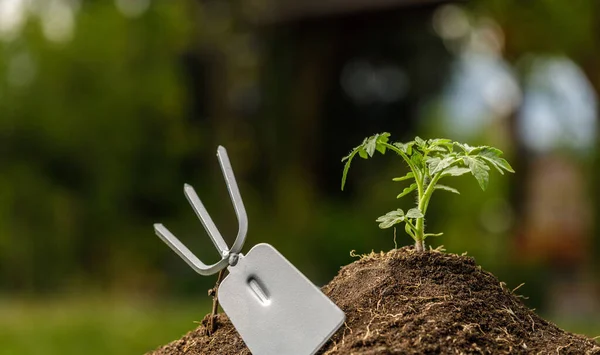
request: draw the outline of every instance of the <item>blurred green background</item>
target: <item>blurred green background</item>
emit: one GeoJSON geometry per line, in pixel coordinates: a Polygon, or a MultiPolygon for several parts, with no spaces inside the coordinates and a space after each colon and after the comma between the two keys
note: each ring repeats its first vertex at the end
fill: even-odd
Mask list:
{"type": "MultiPolygon", "coordinates": [[[[351,250],[361,253],[394,248],[392,230],[378,230],[375,218],[396,207],[408,207],[412,201],[393,198],[403,187],[390,181],[405,169],[392,155],[354,164],[346,191],[340,191],[341,157],[368,135],[389,130],[394,140],[441,137],[502,148],[517,173],[509,176],[492,175],[489,189],[482,193],[469,175],[451,183],[462,195],[438,193],[432,201],[427,227],[446,234],[430,243],[456,253],[466,252],[513,288],[524,282],[518,293],[528,296],[527,304],[562,327],[591,336],[600,335],[599,228],[597,93],[600,86],[600,3],[596,1],[397,1],[187,0],[0,0],[0,354],[140,354],[181,336],[209,311],[210,299],[206,293],[215,277],[200,277],[153,234],[152,223],[163,222],[206,263],[219,258],[181,191],[184,183],[193,184],[225,238],[231,243],[238,227],[215,155],[219,143],[227,148],[249,216],[250,227],[245,250],[258,242],[270,242],[316,284],[326,284],[342,265],[352,262],[351,250]]],[[[410,237],[398,232],[398,245],[411,244],[410,237]]]]}

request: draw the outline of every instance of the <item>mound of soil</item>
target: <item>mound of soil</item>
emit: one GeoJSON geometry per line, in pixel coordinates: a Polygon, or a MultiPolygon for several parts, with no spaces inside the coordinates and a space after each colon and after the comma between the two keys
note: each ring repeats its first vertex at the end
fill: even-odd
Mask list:
{"type": "MultiPolygon", "coordinates": [[[[478,266],[473,258],[434,251],[415,252],[410,246],[385,253],[367,255],[353,263],[342,268],[339,273],[323,290],[347,315],[346,323],[321,350],[319,354],[544,354],[600,354],[600,345],[588,338],[561,330],[555,325],[539,317],[522,303],[519,297],[506,288],[495,276],[478,266]]],[[[200,355],[251,354],[224,313],[218,316],[218,330],[211,336],[206,336],[202,325],[182,338],[154,351],[152,355],[177,354],[200,355]]]]}

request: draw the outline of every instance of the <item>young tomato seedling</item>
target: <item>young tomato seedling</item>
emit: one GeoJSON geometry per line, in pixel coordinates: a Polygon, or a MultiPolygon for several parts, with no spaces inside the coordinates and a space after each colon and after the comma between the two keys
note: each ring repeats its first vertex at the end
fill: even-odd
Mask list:
{"type": "Polygon", "coordinates": [[[389,133],[380,133],[364,139],[362,143],[341,160],[346,162],[343,172],[342,185],[343,190],[352,160],[357,154],[362,158],[367,159],[373,156],[377,151],[384,155],[388,149],[396,153],[404,160],[410,170],[407,174],[401,177],[394,178],[393,181],[408,181],[412,183],[399,194],[398,199],[416,190],[417,195],[417,206],[405,212],[401,209],[397,209],[377,218],[380,228],[385,229],[401,223],[405,223],[405,230],[415,241],[415,249],[420,252],[425,249],[424,240],[430,236],[439,236],[443,234],[425,233],[425,216],[429,203],[434,191],[439,189],[459,194],[457,190],[451,187],[439,184],[440,179],[450,176],[459,176],[470,172],[474,176],[483,191],[488,186],[490,165],[504,175],[504,170],[514,173],[513,169],[507,161],[500,156],[504,153],[496,148],[488,146],[471,147],[467,144],[452,141],[448,139],[434,139],[424,140],[418,137],[413,141],[406,143],[389,143],[389,133]]]}

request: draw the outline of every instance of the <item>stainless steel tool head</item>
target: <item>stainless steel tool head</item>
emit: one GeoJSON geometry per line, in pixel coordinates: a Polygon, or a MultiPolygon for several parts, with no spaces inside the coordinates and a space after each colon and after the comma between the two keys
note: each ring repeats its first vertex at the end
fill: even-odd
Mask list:
{"type": "Polygon", "coordinates": [[[219,146],[217,155],[238,220],[238,234],[230,250],[195,191],[190,185],[184,185],[184,193],[205,228],[221,257],[219,261],[211,265],[206,265],[200,260],[162,224],[154,224],[156,234],[184,260],[194,270],[202,275],[211,275],[227,267],[230,273],[222,282],[218,291],[218,298],[223,308],[244,341],[254,355],[313,355],[345,321],[345,315],[338,307],[276,250],[268,244],[258,244],[244,256],[240,252],[244,243],[248,227],[248,220],[245,209],[225,148],[219,146]]]}
{"type": "Polygon", "coordinates": [[[247,255],[239,257],[236,265],[229,267],[230,274],[222,281],[218,291],[218,297],[222,307],[250,350],[255,355],[305,355],[314,354],[344,322],[345,314],[325,295],[273,247],[267,244],[258,244],[249,251],[247,255]]]}
{"type": "Polygon", "coordinates": [[[228,249],[227,245],[200,199],[191,185],[184,184],[184,193],[195,212],[201,221],[213,243],[221,256],[221,260],[211,265],[206,265],[200,260],[163,225],[158,223],[154,225],[155,233],[195,271],[202,275],[210,275],[218,272],[226,267],[229,263],[230,256],[240,252],[244,244],[248,227],[248,219],[245,209],[225,147],[219,146],[217,150],[217,156],[238,221],[238,233],[231,249],[228,249]]]}

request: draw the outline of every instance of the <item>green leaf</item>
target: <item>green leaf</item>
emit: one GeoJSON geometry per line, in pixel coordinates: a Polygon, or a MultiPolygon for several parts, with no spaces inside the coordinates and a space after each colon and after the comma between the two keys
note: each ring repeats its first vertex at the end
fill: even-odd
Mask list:
{"type": "Polygon", "coordinates": [[[451,192],[456,194],[460,194],[460,192],[456,189],[445,185],[437,184],[434,187],[434,189],[439,189],[451,192]]]}
{"type": "Polygon", "coordinates": [[[428,159],[427,157],[426,163],[429,167],[430,171],[432,169],[431,167],[432,165],[436,167],[440,162],[443,159],[439,157],[429,157],[428,159]]]}
{"type": "Polygon", "coordinates": [[[365,150],[369,157],[372,157],[375,151],[377,144],[377,140],[376,142],[377,136],[373,136],[368,140],[366,145],[365,146],[365,150]]]}
{"type": "Polygon", "coordinates": [[[424,140],[417,136],[416,138],[415,136],[415,142],[417,145],[418,146],[422,148],[427,146],[426,142],[424,140]]]}
{"type": "Polygon", "coordinates": [[[462,175],[471,171],[469,168],[454,166],[452,166],[444,171],[442,175],[443,176],[458,176],[462,175]]]}
{"type": "Polygon", "coordinates": [[[469,168],[472,175],[475,177],[479,184],[482,190],[484,190],[487,188],[489,181],[489,172],[488,174],[489,167],[485,163],[480,160],[482,158],[476,157],[466,156],[462,158],[464,162],[469,168]]]}
{"type": "Polygon", "coordinates": [[[504,169],[509,172],[513,173],[515,172],[511,165],[505,159],[501,158],[496,158],[494,161],[496,166],[498,166],[503,169],[504,169]]]}
{"type": "Polygon", "coordinates": [[[398,195],[397,194],[397,198],[400,198],[415,190],[417,187],[417,185],[418,184],[414,183],[407,187],[398,195]]]}
{"type": "Polygon", "coordinates": [[[410,156],[412,153],[412,146],[414,145],[414,141],[409,142],[405,143],[397,142],[393,143],[392,145],[396,147],[406,154],[410,156]]]}
{"type": "Polygon", "coordinates": [[[452,147],[453,145],[451,140],[447,139],[441,139],[437,138],[439,139],[429,139],[427,142],[428,146],[426,150],[430,153],[438,153],[435,155],[439,155],[443,156],[447,153],[452,152],[452,147]]]}
{"type": "Polygon", "coordinates": [[[474,147],[467,145],[469,144],[458,143],[460,142],[454,142],[454,145],[457,146],[463,150],[467,155],[471,154],[472,151],[478,147],[474,147]]]}
{"type": "MultiPolygon", "coordinates": [[[[410,159],[415,166],[420,167],[423,165],[423,155],[419,152],[417,150],[413,150],[412,154],[410,157],[410,159]]],[[[422,171],[423,173],[425,172],[423,171],[422,171]]]]}
{"type": "Polygon", "coordinates": [[[368,159],[369,156],[366,150],[362,147],[361,147],[357,149],[359,156],[364,159],[368,159]]]}
{"type": "Polygon", "coordinates": [[[386,132],[380,133],[382,134],[377,135],[376,143],[376,150],[378,150],[381,154],[385,154],[386,150],[386,148],[385,144],[388,143],[389,139],[390,133],[386,132]]]}
{"type": "Polygon", "coordinates": [[[452,143],[452,140],[448,139],[436,138],[438,139],[429,139],[428,142],[429,145],[432,146],[444,145],[445,146],[452,143]]]}
{"type": "Polygon", "coordinates": [[[503,153],[501,150],[493,147],[487,146],[481,146],[478,155],[483,156],[494,157],[498,157],[502,155],[503,153]]]}
{"type": "Polygon", "coordinates": [[[409,210],[408,210],[406,214],[406,217],[409,218],[423,218],[424,216],[422,212],[417,208],[413,208],[409,210]]]}
{"type": "Polygon", "coordinates": [[[462,150],[464,151],[462,152],[468,153],[465,148],[463,144],[458,142],[454,142],[454,146],[456,146],[460,148],[462,150]]]}
{"type": "Polygon", "coordinates": [[[506,160],[499,156],[503,154],[501,150],[492,147],[484,146],[478,154],[478,155],[484,159],[494,167],[502,174],[504,174],[503,169],[510,172],[514,173],[514,170],[506,160]]]}
{"type": "Polygon", "coordinates": [[[408,172],[407,174],[401,177],[398,177],[391,179],[396,182],[401,181],[407,180],[415,177],[413,172],[408,172]]]}
{"type": "Polygon", "coordinates": [[[343,171],[341,186],[341,190],[343,191],[347,177],[347,176],[352,160],[357,153],[358,151],[355,149],[347,156],[342,159],[342,161],[347,160],[345,165],[343,171]]]}
{"type": "Polygon", "coordinates": [[[378,217],[375,222],[379,222],[379,228],[384,229],[389,228],[396,224],[400,223],[404,221],[405,217],[404,213],[402,209],[396,209],[398,210],[391,211],[382,216],[378,217]]]}
{"type": "Polygon", "coordinates": [[[468,147],[469,151],[468,155],[478,155],[479,153],[483,148],[483,146],[474,147],[468,146],[470,145],[465,144],[466,147],[468,147]]]}
{"type": "Polygon", "coordinates": [[[447,152],[447,148],[443,146],[432,146],[427,149],[431,152],[436,152],[445,153],[447,152]]]}
{"type": "MultiPolygon", "coordinates": [[[[362,145],[367,156],[372,157],[376,150],[383,154],[384,154],[386,150],[385,143],[387,143],[389,139],[390,133],[385,132],[378,134],[376,134],[364,140],[362,145]]],[[[359,153],[361,157],[366,158],[363,154],[359,153]]]]}
{"type": "Polygon", "coordinates": [[[429,170],[430,176],[432,176],[441,171],[447,168],[453,163],[454,163],[455,159],[454,157],[446,157],[442,159],[438,158],[439,157],[435,157],[433,158],[428,158],[427,162],[429,166],[429,170]]]}
{"type": "Polygon", "coordinates": [[[392,145],[396,147],[401,150],[401,151],[406,153],[406,144],[404,144],[400,142],[394,142],[392,145]]]}

